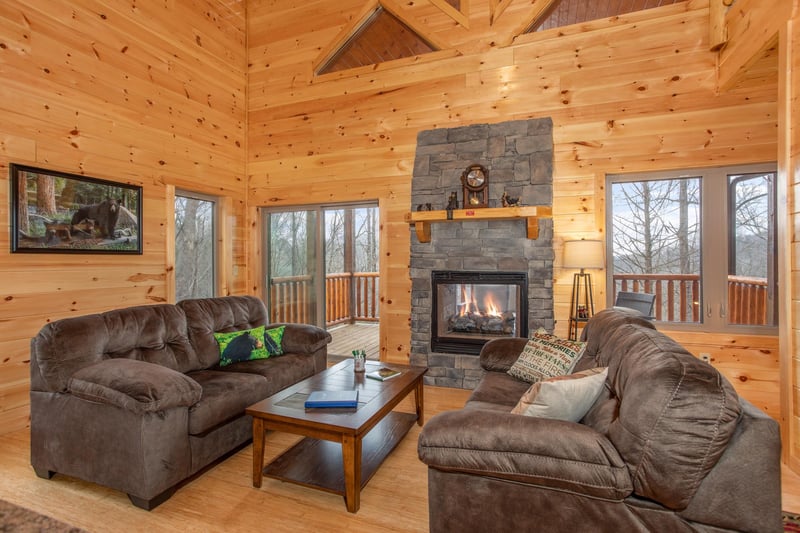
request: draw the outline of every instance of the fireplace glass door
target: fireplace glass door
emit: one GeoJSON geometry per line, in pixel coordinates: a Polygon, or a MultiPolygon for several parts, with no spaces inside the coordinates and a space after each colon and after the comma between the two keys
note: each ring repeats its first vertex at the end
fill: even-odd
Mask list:
{"type": "Polygon", "coordinates": [[[490,272],[436,271],[432,273],[433,290],[432,321],[432,350],[440,352],[478,354],[484,343],[494,338],[527,336],[527,277],[526,273],[490,272]]]}

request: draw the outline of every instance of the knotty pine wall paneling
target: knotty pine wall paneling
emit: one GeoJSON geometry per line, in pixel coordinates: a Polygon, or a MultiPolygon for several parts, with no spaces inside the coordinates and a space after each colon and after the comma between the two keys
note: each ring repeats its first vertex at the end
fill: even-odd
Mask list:
{"type": "Polygon", "coordinates": [[[782,430],[784,458],[794,472],[800,472],[800,375],[800,356],[797,352],[800,341],[800,256],[798,249],[800,222],[800,3],[795,1],[792,17],[779,32],[779,64],[780,76],[779,107],[780,111],[779,132],[779,190],[779,212],[784,222],[778,233],[783,236],[781,251],[783,255],[780,262],[782,278],[784,280],[781,323],[782,331],[780,348],[784,355],[781,359],[781,395],[784,426],[782,430]]]}
{"type": "MultiPolygon", "coordinates": [[[[531,3],[515,0],[490,26],[488,0],[470,0],[468,29],[426,0],[403,4],[399,8],[448,48],[432,58],[414,58],[315,77],[312,63],[366,3],[362,0],[279,3],[268,0],[248,0],[248,201],[250,206],[284,206],[308,203],[377,199],[381,207],[383,250],[381,269],[382,297],[381,345],[385,359],[405,363],[409,353],[409,253],[411,232],[402,215],[410,209],[410,186],[418,131],[550,116],[554,125],[553,220],[556,264],[554,284],[557,331],[565,335],[573,270],[560,269],[562,241],[581,237],[605,239],[605,174],[774,161],[777,157],[777,65],[769,62],[750,83],[719,94],[716,87],[716,54],[709,51],[708,0],[697,0],[515,38],[531,3]]],[[[779,415],[779,377],[775,337],[748,337],[743,341],[725,334],[685,338],[692,353],[711,352],[716,364],[741,392],[777,419],[779,415]]],[[[605,271],[593,272],[598,301],[603,306],[605,271]]],[[[260,294],[260,282],[254,279],[253,290],[260,294]]]]}
{"type": "Polygon", "coordinates": [[[224,271],[226,292],[246,293],[246,275],[233,276],[233,265],[245,267],[247,239],[245,230],[246,56],[244,2],[216,0],[177,0],[169,2],[122,2],[115,0],[78,0],[66,3],[47,0],[2,0],[0,8],[0,310],[0,433],[25,427],[29,418],[29,341],[45,323],[61,318],[127,306],[163,303],[174,299],[168,276],[174,266],[171,195],[174,187],[220,196],[228,212],[224,235],[229,267],[224,271]],[[143,255],[10,254],[8,164],[14,162],[143,186],[143,255]]]}

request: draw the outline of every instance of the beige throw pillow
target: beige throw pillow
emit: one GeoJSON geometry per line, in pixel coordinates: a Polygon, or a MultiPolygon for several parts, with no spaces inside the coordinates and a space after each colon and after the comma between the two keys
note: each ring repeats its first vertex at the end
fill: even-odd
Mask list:
{"type": "Polygon", "coordinates": [[[540,329],[532,335],[526,344],[517,360],[508,371],[508,374],[518,379],[532,383],[556,376],[568,374],[574,367],[579,358],[583,355],[585,348],[585,342],[567,340],[547,333],[540,329]]]}
{"type": "Polygon", "coordinates": [[[525,393],[511,412],[516,414],[577,422],[583,418],[600,395],[605,385],[607,374],[607,367],[598,367],[573,374],[555,377],[535,383],[525,393]]]}

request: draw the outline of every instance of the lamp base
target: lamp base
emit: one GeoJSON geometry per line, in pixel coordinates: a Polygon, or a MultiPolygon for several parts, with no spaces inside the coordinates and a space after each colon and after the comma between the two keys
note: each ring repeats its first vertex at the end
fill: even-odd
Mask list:
{"type": "Polygon", "coordinates": [[[569,328],[569,340],[577,340],[578,336],[578,330],[581,324],[585,324],[594,314],[593,296],[591,274],[581,269],[580,273],[575,273],[573,279],[573,285],[570,309],[569,328]]]}

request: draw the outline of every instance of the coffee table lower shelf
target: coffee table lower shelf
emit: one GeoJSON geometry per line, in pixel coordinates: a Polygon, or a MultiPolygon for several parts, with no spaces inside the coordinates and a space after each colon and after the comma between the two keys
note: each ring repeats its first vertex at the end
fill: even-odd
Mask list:
{"type": "MultiPolygon", "coordinates": [[[[341,443],[306,437],[264,467],[263,472],[264,476],[305,486],[345,496],[345,482],[342,449],[341,443]]],[[[362,438],[362,459],[360,488],[364,487],[383,461],[409,431],[418,418],[414,413],[391,412],[362,438]]]]}

